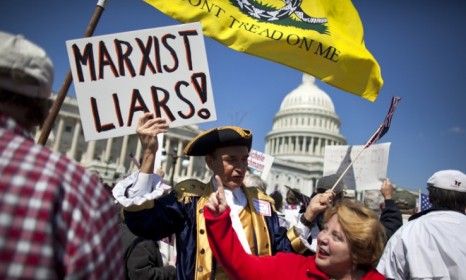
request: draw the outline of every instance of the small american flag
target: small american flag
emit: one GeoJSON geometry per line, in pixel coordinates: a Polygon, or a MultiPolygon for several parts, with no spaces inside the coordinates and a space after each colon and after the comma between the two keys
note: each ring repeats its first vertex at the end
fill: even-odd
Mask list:
{"type": "Polygon", "coordinates": [[[366,148],[375,143],[388,131],[390,126],[392,117],[398,104],[401,99],[400,97],[392,97],[390,107],[386,116],[383,122],[379,127],[377,130],[371,137],[365,145],[364,148],[366,148]]]}
{"type": "Polygon", "coordinates": [[[424,211],[429,209],[433,206],[432,205],[429,200],[429,196],[426,194],[420,193],[419,196],[419,202],[420,208],[419,206],[419,211],[424,211]]]}

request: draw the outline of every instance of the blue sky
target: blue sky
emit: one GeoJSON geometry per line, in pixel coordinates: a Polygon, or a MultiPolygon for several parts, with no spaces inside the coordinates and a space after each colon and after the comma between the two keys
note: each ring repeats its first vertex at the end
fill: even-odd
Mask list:
{"type": "MultiPolygon", "coordinates": [[[[388,175],[396,185],[414,189],[424,189],[427,178],[434,172],[441,169],[459,169],[466,172],[466,48],[466,16],[466,0],[437,1],[433,0],[388,1],[374,0],[368,1],[358,0],[353,2],[359,12],[365,28],[365,44],[380,64],[384,81],[384,86],[376,102],[372,103],[319,82],[319,86],[328,93],[334,102],[336,111],[342,122],[341,132],[350,144],[358,145],[364,143],[384,118],[391,98],[395,95],[401,96],[402,100],[392,122],[392,126],[381,142],[392,142],[388,171],[388,175]]],[[[273,117],[277,112],[283,97],[301,83],[302,74],[294,69],[229,49],[211,39],[206,38],[207,54],[218,120],[200,125],[205,128],[229,124],[238,125],[254,130],[254,149],[263,150],[265,145],[265,136],[271,130],[273,117]]],[[[66,40],[81,37],[95,8],[96,0],[65,1],[51,0],[42,1],[17,0],[0,2],[0,29],[11,33],[21,33],[45,48],[54,62],[56,74],[53,89],[58,91],[69,68],[65,45],[66,40]]],[[[177,24],[175,20],[169,18],[143,2],[136,0],[110,0],[96,30],[95,35],[114,33],[177,24]]],[[[69,94],[75,94],[72,87],[69,94]]]]}

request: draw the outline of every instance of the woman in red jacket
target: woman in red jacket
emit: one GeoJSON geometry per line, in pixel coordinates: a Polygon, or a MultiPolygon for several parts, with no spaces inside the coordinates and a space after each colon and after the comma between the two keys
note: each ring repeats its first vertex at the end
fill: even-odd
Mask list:
{"type": "MultiPolygon", "coordinates": [[[[227,206],[221,182],[217,180],[218,191],[211,195],[204,211],[209,242],[214,255],[232,279],[265,279],[269,280],[280,279],[386,279],[373,268],[383,251],[385,236],[385,232],[375,213],[359,204],[345,200],[326,210],[324,217],[325,226],[317,238],[317,251],[315,256],[307,256],[291,253],[279,253],[273,256],[265,256],[261,257],[250,255],[245,252],[232,227],[229,216],[230,210],[227,206]]],[[[319,194],[312,199],[310,203],[315,215],[324,210],[331,204],[332,195],[326,194],[319,194]]]]}

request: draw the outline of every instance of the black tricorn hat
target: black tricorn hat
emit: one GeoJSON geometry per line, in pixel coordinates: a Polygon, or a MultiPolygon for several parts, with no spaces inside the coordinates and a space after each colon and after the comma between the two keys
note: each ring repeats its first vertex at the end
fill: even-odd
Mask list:
{"type": "Polygon", "coordinates": [[[252,134],[249,130],[245,129],[235,126],[225,126],[212,129],[204,132],[198,135],[189,142],[185,147],[183,151],[184,154],[190,156],[204,156],[209,154],[216,149],[221,147],[234,146],[246,146],[250,151],[252,143],[252,134]]]}

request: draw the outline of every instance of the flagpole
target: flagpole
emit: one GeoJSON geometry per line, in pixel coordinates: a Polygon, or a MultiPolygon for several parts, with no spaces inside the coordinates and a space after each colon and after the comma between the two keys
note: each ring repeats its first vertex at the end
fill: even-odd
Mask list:
{"type": "Polygon", "coordinates": [[[139,169],[140,169],[140,163],[138,161],[135,157],[133,153],[129,153],[131,154],[129,155],[134,165],[139,169]]]}
{"type": "MultiPolygon", "coordinates": [[[[44,122],[38,142],[39,144],[44,145],[46,144],[48,138],[55,120],[65,99],[70,86],[72,81],[72,75],[70,70],[69,70],[61,87],[46,119],[44,122]]],[[[98,0],[93,14],[89,22],[84,35],[86,37],[91,37],[93,34],[100,18],[105,8],[107,0],[98,0]]]]}
{"type": "Polygon", "coordinates": [[[416,213],[417,213],[421,211],[421,190],[422,189],[418,188],[418,197],[416,205],[416,213]]]}

